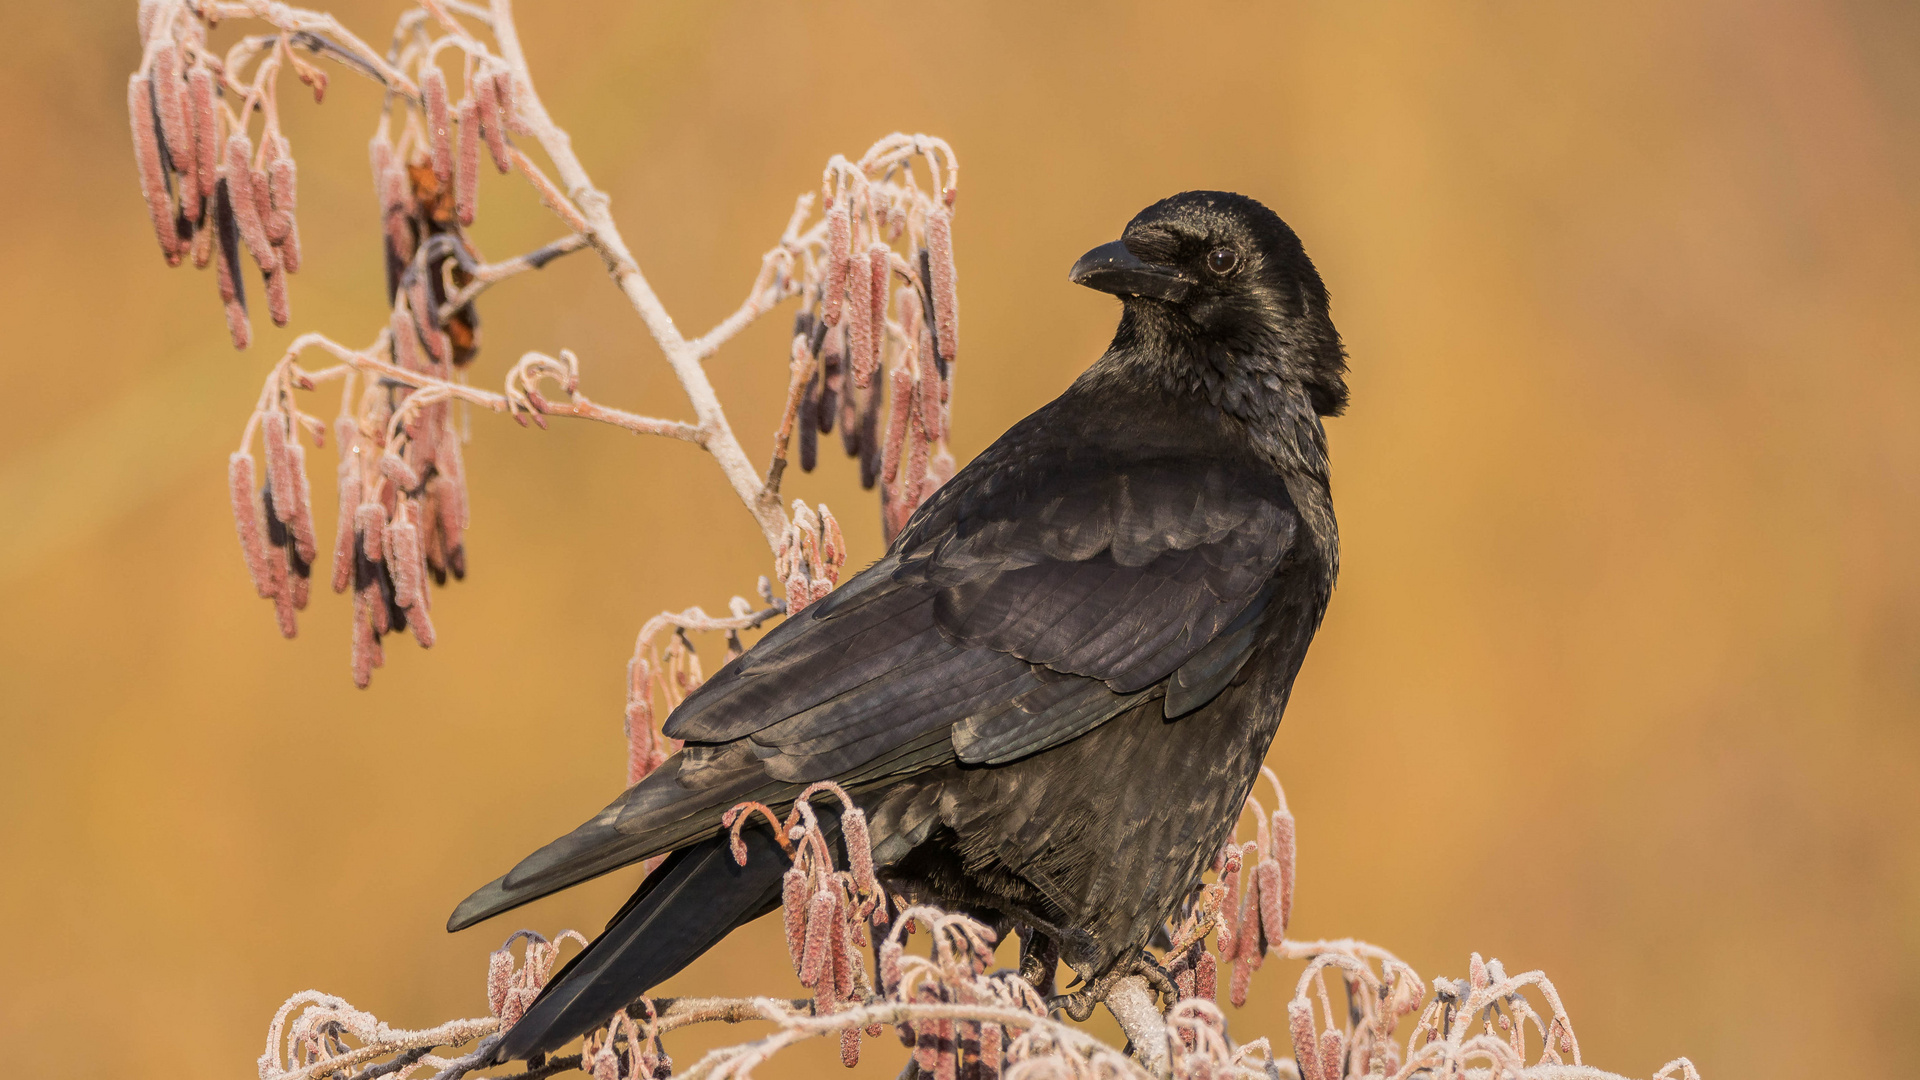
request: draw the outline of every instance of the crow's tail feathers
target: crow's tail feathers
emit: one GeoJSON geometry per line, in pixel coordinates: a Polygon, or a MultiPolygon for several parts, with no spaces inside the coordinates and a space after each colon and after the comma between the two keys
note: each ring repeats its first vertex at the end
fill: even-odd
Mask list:
{"type": "MultiPolygon", "coordinates": [[[[735,860],[724,833],[672,853],[644,882],[599,937],[555,974],[521,1020],[508,1030],[496,1056],[501,1062],[551,1052],[572,1039],[605,1024],[609,1017],[688,965],[735,928],[774,910],[780,904],[782,876],[790,864],[767,827],[742,830],[749,856],[744,866],[735,860]]],[[[821,812],[821,823],[837,846],[838,814],[821,812]]]]}

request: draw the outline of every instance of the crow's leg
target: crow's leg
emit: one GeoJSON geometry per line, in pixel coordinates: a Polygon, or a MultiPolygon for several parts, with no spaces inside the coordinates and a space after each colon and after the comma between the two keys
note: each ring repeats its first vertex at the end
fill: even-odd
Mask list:
{"type": "Polygon", "coordinates": [[[1019,975],[1031,985],[1042,998],[1052,998],[1056,992],[1055,977],[1059,961],[1059,947],[1052,938],[1037,928],[1022,926],[1020,930],[1021,942],[1019,975]]]}
{"type": "Polygon", "coordinates": [[[1164,1008],[1170,1008],[1179,998],[1178,990],[1168,972],[1143,948],[1137,946],[1116,959],[1108,970],[1074,993],[1052,997],[1048,1003],[1050,1008],[1065,1011],[1075,1022],[1083,1022],[1091,1016],[1094,1006],[1104,1000],[1113,985],[1121,979],[1136,975],[1144,978],[1162,998],[1164,1008]]]}

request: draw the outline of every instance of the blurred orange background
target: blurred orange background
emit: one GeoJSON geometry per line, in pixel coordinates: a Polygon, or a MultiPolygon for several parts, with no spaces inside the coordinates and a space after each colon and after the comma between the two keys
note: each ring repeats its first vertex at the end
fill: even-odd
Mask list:
{"type": "MultiPolygon", "coordinates": [[[[1106,344],[1117,306],[1065,280],[1068,265],[1156,197],[1198,186],[1252,193],[1294,224],[1328,280],[1353,363],[1351,415],[1330,423],[1345,554],[1341,584],[1272,753],[1302,826],[1296,936],[1358,936],[1395,950],[1426,975],[1464,975],[1470,949],[1555,978],[1590,1061],[1639,1077],[1686,1053],[1710,1080],[1819,1073],[1902,1076],[1920,1053],[1920,564],[1913,547],[1920,516],[1920,8],[1896,2],[1734,4],[952,5],[524,4],[521,19],[536,78],[680,325],[698,331],[731,309],[822,163],[896,129],[943,134],[964,163],[956,232],[965,320],[955,415],[962,459],[1064,387],[1106,344]]],[[[292,334],[257,321],[252,351],[227,346],[212,273],[163,269],[139,198],[124,114],[134,3],[5,4],[0,137],[9,176],[0,293],[7,408],[0,473],[0,1048],[19,1075],[248,1074],[279,1001],[316,986],[407,1027],[483,1013],[485,954],[515,927],[596,929],[636,879],[623,872],[456,937],[440,928],[457,899],[613,797],[622,782],[623,664],[647,615],[748,592],[769,563],[759,535],[708,460],[689,447],[565,421],[544,434],[480,414],[468,452],[475,502],[468,581],[436,596],[440,643],[426,654],[399,640],[367,693],[349,684],[346,602],[320,589],[290,644],[248,586],[227,510],[223,468],[266,370],[292,334]]],[[[384,320],[366,147],[378,96],[338,68],[325,105],[282,94],[301,179],[306,268],[293,282],[294,326],[364,343],[384,320]]],[[[525,349],[578,351],[594,399],[664,416],[691,415],[659,354],[589,254],[487,294],[483,386],[525,349]]],[[[757,326],[709,366],[743,443],[762,457],[784,386],[785,312],[757,326]]],[[[664,989],[673,993],[795,992],[772,923],[741,932],[664,989]]],[[[560,235],[521,184],[489,174],[475,238],[498,258],[560,235]]],[[[838,457],[788,489],[839,511],[861,562],[880,552],[876,506],[838,457]]],[[[1263,970],[1234,1035],[1283,1037],[1293,965],[1263,970]]],[[[384,41],[398,5],[355,1],[332,9],[369,40],[384,41]]],[[[825,1041],[798,1049],[766,1075],[834,1075],[836,1053],[825,1041]]],[[[902,1058],[890,1039],[870,1043],[861,1075],[890,1077],[902,1058]]],[[[322,535],[331,535],[330,449],[315,460],[322,535]]],[[[669,1038],[683,1066],[732,1029],[669,1038]]]]}

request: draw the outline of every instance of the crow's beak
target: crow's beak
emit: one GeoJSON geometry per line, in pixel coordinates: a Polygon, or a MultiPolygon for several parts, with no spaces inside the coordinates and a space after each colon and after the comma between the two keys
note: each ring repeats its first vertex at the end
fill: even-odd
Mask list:
{"type": "Polygon", "coordinates": [[[1185,298],[1191,284],[1174,267],[1144,262],[1137,257],[1119,240],[1094,248],[1075,263],[1068,276],[1072,282],[1100,291],[1123,296],[1145,296],[1177,303],[1185,298]]]}

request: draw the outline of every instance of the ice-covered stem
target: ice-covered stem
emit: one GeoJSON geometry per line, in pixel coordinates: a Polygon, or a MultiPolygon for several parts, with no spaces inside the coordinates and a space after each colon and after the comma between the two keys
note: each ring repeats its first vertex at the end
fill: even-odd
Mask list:
{"type": "Polygon", "coordinates": [[[770,547],[777,544],[788,523],[777,498],[763,499],[759,474],[734,435],[701,362],[701,348],[707,339],[695,342],[683,336],[651,288],[620,233],[610,211],[608,197],[596,188],[572,148],[569,135],[556,125],[548,113],[533,82],[514,20],[512,0],[492,0],[493,33],[513,78],[514,106],[524,125],[552,161],[566,192],[585,218],[587,240],[601,256],[614,279],[665,354],[667,360],[692,404],[704,448],[712,455],[740,499],[754,517],[770,547]]]}

